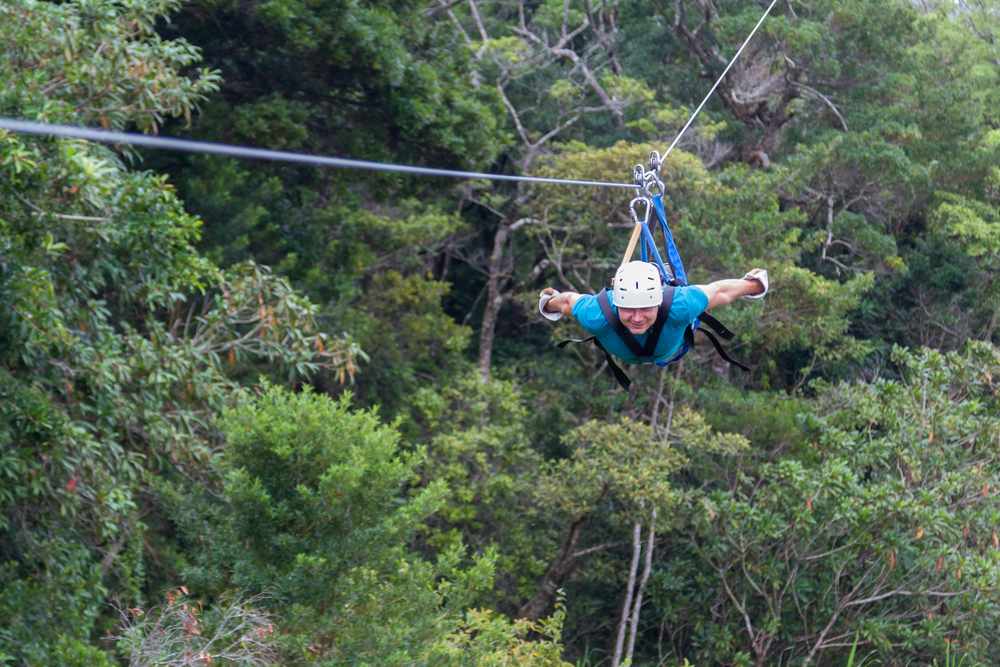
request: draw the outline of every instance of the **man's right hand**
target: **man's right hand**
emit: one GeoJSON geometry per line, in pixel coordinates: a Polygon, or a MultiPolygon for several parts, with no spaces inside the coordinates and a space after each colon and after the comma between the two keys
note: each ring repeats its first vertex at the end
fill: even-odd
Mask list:
{"type": "Polygon", "coordinates": [[[550,304],[558,297],[559,293],[551,287],[545,289],[540,293],[539,302],[539,311],[545,318],[551,321],[556,321],[564,315],[556,309],[552,309],[550,304]]]}
{"type": "Polygon", "coordinates": [[[581,295],[574,292],[567,292],[561,293],[551,287],[546,287],[540,294],[539,306],[540,312],[550,320],[555,320],[564,315],[571,316],[573,307],[581,295]],[[557,318],[551,316],[559,314],[557,318]]]}

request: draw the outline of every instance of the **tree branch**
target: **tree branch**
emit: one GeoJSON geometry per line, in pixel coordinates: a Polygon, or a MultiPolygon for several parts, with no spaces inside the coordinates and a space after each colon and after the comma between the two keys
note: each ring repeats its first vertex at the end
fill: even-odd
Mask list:
{"type": "Polygon", "coordinates": [[[822,100],[830,108],[840,121],[843,131],[848,133],[848,128],[845,120],[834,104],[824,95],[813,88],[794,80],[789,80],[789,82],[793,87],[797,87],[805,90],[813,94],[822,100]]]}

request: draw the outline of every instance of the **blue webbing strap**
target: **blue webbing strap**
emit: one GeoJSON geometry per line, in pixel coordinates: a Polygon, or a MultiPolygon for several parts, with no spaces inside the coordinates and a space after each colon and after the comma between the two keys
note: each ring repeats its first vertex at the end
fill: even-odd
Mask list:
{"type": "MultiPolygon", "coordinates": [[[[691,350],[690,346],[685,340],[681,345],[676,354],[669,360],[662,362],[656,362],[657,365],[664,366],[678,362],[691,350]]],[[[696,318],[692,324],[691,327],[692,332],[697,330],[700,321],[696,318]]]]}
{"type": "Polygon", "coordinates": [[[670,284],[674,275],[665,265],[657,248],[651,232],[646,223],[641,223],[642,236],[641,251],[641,257],[643,261],[648,261],[649,252],[651,251],[653,258],[658,266],[662,277],[665,283],[670,284]]]}
{"type": "MultiPolygon", "coordinates": [[[[651,230],[644,224],[642,228],[643,236],[641,248],[643,261],[648,261],[647,246],[651,249],[653,256],[663,275],[665,281],[669,283],[673,279],[683,285],[687,284],[686,273],[674,240],[669,229],[661,195],[656,195],[651,199],[663,232],[667,257],[670,263],[672,271],[667,269],[657,249],[651,230]]],[[[681,345],[676,354],[670,359],[664,362],[656,362],[660,367],[680,361],[690,350],[690,345],[685,341],[681,345]]],[[[693,331],[697,329],[700,322],[696,318],[691,326],[693,331]]]]}
{"type": "MultiPolygon", "coordinates": [[[[674,271],[674,278],[681,282],[682,285],[687,285],[687,279],[685,270],[674,240],[669,228],[661,195],[655,195],[652,199],[655,211],[660,222],[664,235],[667,257],[670,264],[674,271]]],[[[650,242],[652,242],[652,237],[650,234],[650,242]]]]}

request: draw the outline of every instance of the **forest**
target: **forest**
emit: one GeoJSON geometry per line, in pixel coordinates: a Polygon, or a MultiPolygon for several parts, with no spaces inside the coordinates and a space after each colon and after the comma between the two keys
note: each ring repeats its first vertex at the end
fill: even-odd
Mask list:
{"type": "Polygon", "coordinates": [[[661,166],[664,207],[692,285],[768,269],[769,295],[712,311],[738,334],[728,347],[749,373],[722,361],[704,338],[677,364],[627,366],[633,385],[623,392],[595,346],[555,344],[585,334],[572,317],[551,323],[538,312],[541,289],[595,293],[610,283],[632,232],[628,189],[379,172],[161,150],[0,131],[0,665],[19,667],[339,666],[682,667],[1000,666],[1000,0],[779,0],[728,75],[720,75],[770,3],[745,0],[0,0],[0,117],[397,164],[508,175],[625,183],[654,150],[663,154],[715,82],[719,87],[661,166]]]}

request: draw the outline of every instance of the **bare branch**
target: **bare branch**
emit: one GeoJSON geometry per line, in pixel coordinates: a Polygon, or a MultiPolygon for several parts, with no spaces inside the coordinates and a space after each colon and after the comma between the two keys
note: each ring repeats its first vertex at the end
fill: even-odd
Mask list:
{"type": "Polygon", "coordinates": [[[110,220],[110,217],[102,217],[82,216],[58,214],[46,211],[33,204],[16,192],[14,192],[15,196],[25,204],[34,210],[40,213],[62,219],[82,221],[104,222],[110,220]]]}
{"type": "Polygon", "coordinates": [[[434,6],[428,7],[424,10],[424,14],[428,16],[435,17],[445,12],[466,1],[467,0],[452,0],[446,3],[442,0],[439,6],[434,6]]]}
{"type": "Polygon", "coordinates": [[[618,546],[622,545],[624,542],[613,542],[611,543],[606,543],[582,550],[573,554],[573,558],[580,558],[590,554],[594,553],[618,546]]]}
{"type": "Polygon", "coordinates": [[[460,23],[451,8],[465,0],[459,0],[456,2],[446,3],[445,0],[439,0],[440,6],[437,11],[446,12],[452,22],[465,41],[466,45],[475,55],[479,56],[472,41],[460,23]]]}
{"type": "Polygon", "coordinates": [[[847,133],[848,128],[845,120],[834,104],[824,95],[813,88],[794,80],[790,80],[789,83],[793,86],[806,90],[819,98],[830,108],[840,121],[842,130],[847,133]]]}
{"type": "Polygon", "coordinates": [[[470,11],[475,21],[482,40],[482,44],[480,48],[476,53],[477,59],[481,59],[482,55],[486,48],[489,39],[476,5],[476,0],[468,0],[470,8],[470,11]]]}
{"type": "Polygon", "coordinates": [[[129,658],[129,667],[203,667],[217,661],[223,664],[237,664],[249,667],[265,667],[272,664],[277,654],[274,617],[254,607],[264,598],[260,596],[247,599],[229,593],[218,600],[208,626],[202,617],[201,602],[187,601],[187,589],[180,587],[164,593],[169,602],[145,612],[117,601],[120,635],[109,637],[117,641],[129,658]]]}

